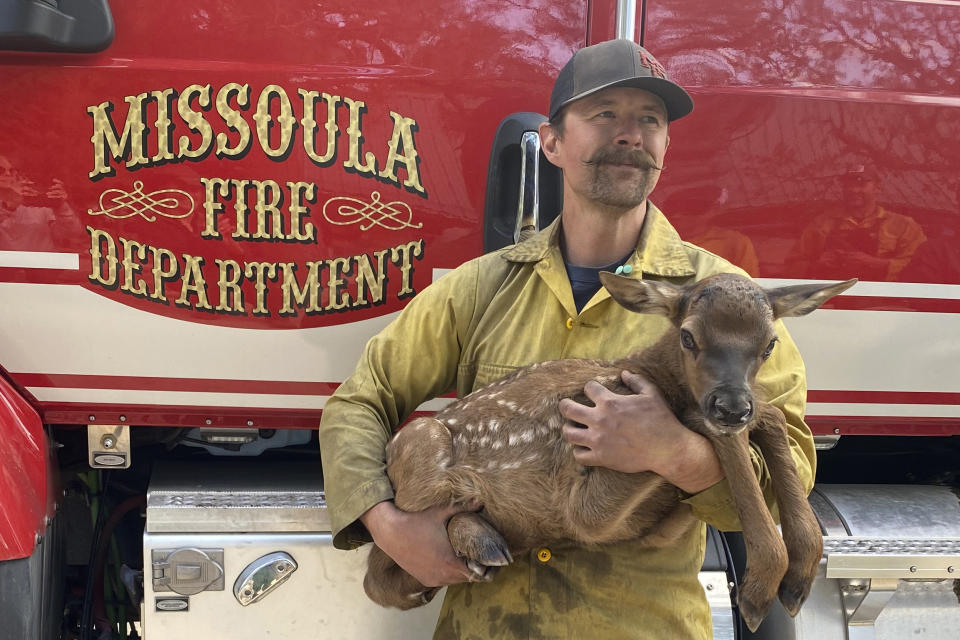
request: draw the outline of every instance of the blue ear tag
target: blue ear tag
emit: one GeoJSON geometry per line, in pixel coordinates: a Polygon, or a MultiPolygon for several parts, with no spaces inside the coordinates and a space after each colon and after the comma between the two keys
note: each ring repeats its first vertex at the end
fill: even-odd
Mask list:
{"type": "Polygon", "coordinates": [[[622,265],[617,267],[614,273],[617,275],[621,275],[624,271],[624,266],[622,265]]]}
{"type": "Polygon", "coordinates": [[[630,274],[632,271],[632,266],[628,264],[624,265],[623,264],[620,268],[624,274],[630,274]]]}

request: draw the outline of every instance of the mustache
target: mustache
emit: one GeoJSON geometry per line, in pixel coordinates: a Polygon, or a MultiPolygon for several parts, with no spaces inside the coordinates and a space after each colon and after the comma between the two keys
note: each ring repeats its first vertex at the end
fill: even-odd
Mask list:
{"type": "Polygon", "coordinates": [[[663,170],[663,166],[657,164],[649,154],[642,150],[637,149],[633,150],[627,149],[608,148],[599,150],[583,163],[589,166],[599,166],[605,164],[623,164],[645,169],[663,170]]]}

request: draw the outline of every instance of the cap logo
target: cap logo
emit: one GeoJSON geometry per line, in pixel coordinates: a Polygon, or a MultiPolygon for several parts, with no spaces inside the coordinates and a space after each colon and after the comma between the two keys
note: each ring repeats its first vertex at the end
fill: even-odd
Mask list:
{"type": "Polygon", "coordinates": [[[638,49],[641,65],[649,70],[653,76],[665,79],[667,78],[665,68],[651,55],[643,49],[638,49]]]}

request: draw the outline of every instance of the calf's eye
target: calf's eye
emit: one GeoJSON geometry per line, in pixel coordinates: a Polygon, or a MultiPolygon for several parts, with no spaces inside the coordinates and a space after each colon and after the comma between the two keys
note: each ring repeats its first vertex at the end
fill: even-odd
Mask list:
{"type": "Polygon", "coordinates": [[[774,348],[778,339],[774,338],[770,342],[767,347],[762,356],[764,360],[768,359],[771,355],[774,348]]]}
{"type": "Polygon", "coordinates": [[[693,350],[697,348],[696,343],[691,333],[685,329],[681,329],[681,343],[684,348],[689,350],[693,350]]]}

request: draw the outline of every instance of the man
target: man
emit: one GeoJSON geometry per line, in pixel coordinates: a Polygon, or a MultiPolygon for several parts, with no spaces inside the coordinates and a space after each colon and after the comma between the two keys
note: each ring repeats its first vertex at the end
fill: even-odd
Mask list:
{"type": "Polygon", "coordinates": [[[920,225],[910,217],[889,211],[878,204],[880,186],[877,172],[868,165],[854,165],[840,177],[842,200],[832,208],[814,218],[802,233],[796,252],[798,260],[806,266],[805,271],[813,276],[831,278],[842,272],[870,281],[894,280],[907,265],[926,238],[920,225]]]}
{"type": "MultiPolygon", "coordinates": [[[[679,425],[656,390],[635,375],[623,377],[636,395],[618,396],[591,382],[585,389],[595,408],[564,401],[564,436],[577,447],[575,456],[583,465],[600,465],[626,472],[655,471],[677,486],[690,509],[688,529],[679,538],[656,550],[635,542],[585,549],[566,544],[531,551],[501,570],[492,582],[467,584],[467,567],[452,554],[443,524],[456,510],[440,507],[419,513],[402,513],[391,503],[392,490],[384,472],[384,447],[393,429],[424,400],[455,388],[460,396],[531,362],[570,357],[613,358],[653,343],[668,326],[664,318],[634,314],[617,305],[599,285],[598,270],[618,268],[634,276],[682,283],[736,268],[714,255],[682,242],[658,209],[646,200],[658,180],[669,142],[668,123],[692,111],[692,101],[647,51],[628,41],[611,41],[580,50],[560,73],[551,98],[550,121],[539,128],[546,157],[564,171],[564,207],[558,221],[520,244],[467,262],[420,293],[395,322],[369,342],[356,370],[325,407],[319,436],[336,545],[348,548],[371,538],[424,585],[450,585],[436,633],[436,638],[710,638],[710,614],[697,574],[703,559],[706,521],[725,529],[738,527],[731,496],[713,450],[703,438],[679,425]]],[[[808,489],[812,486],[814,455],[812,439],[802,419],[805,390],[802,363],[786,331],[778,325],[781,342],[759,378],[768,398],[786,412],[799,474],[808,489]]],[[[754,454],[755,470],[767,496],[771,483],[761,456],[754,454]]]]}

